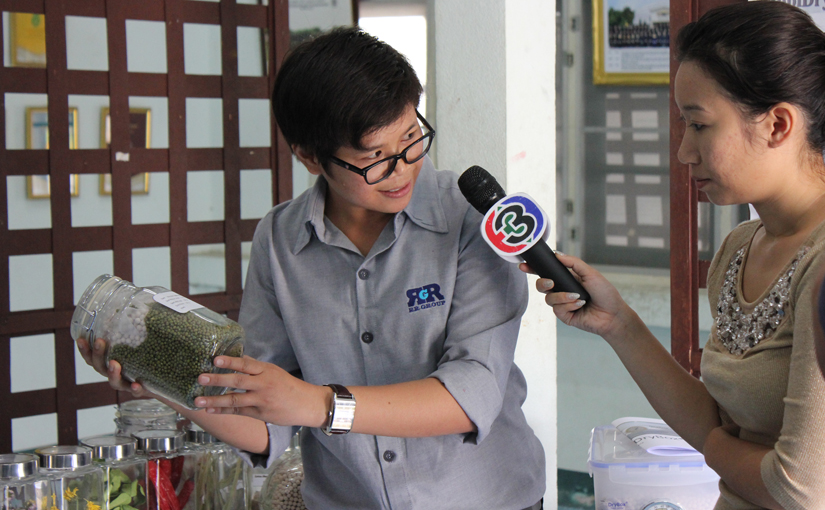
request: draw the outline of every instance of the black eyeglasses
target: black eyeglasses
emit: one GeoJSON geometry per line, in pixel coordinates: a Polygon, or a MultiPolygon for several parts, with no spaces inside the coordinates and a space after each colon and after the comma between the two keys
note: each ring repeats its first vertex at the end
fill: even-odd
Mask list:
{"type": "Polygon", "coordinates": [[[333,156],[329,158],[336,164],[346,169],[363,176],[367,184],[372,185],[387,179],[394,171],[397,165],[398,160],[402,159],[408,164],[415,163],[424,157],[430,149],[435,132],[422,115],[416,110],[416,115],[428,132],[416,140],[400,153],[383,159],[363,169],[355,166],[333,156]]]}

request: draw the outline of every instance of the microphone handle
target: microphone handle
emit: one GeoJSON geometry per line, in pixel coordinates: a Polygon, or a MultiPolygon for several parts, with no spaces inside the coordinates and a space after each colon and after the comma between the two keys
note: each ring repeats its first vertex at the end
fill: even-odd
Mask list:
{"type": "Polygon", "coordinates": [[[570,292],[579,293],[580,299],[590,302],[590,295],[568,269],[561,263],[547,244],[540,239],[536,244],[520,255],[531,268],[542,278],[548,278],[554,281],[553,292],[570,292]]]}

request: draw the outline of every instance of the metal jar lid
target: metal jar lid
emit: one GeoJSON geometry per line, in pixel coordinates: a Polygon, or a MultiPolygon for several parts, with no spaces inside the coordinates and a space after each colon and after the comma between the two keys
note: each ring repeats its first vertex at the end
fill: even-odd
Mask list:
{"type": "Polygon", "coordinates": [[[22,478],[33,475],[38,469],[38,456],[31,454],[0,454],[0,478],[22,478]]]}
{"type": "Polygon", "coordinates": [[[175,430],[165,430],[156,429],[152,430],[147,430],[136,432],[132,435],[138,440],[138,449],[147,452],[172,452],[177,450],[184,446],[185,443],[184,432],[175,430]]]}
{"type": "Polygon", "coordinates": [[[40,463],[41,467],[49,469],[74,469],[91,464],[92,460],[92,452],[91,448],[84,446],[52,446],[39,449],[35,451],[40,457],[40,463]]]}
{"type": "Polygon", "coordinates": [[[137,439],[133,437],[112,435],[101,435],[84,439],[80,442],[84,445],[92,448],[93,457],[97,459],[110,460],[118,460],[130,457],[134,455],[137,449],[137,439]]]}
{"type": "Polygon", "coordinates": [[[219,443],[220,441],[212,435],[205,431],[199,428],[194,427],[187,432],[187,439],[189,443],[204,444],[219,443]]]}

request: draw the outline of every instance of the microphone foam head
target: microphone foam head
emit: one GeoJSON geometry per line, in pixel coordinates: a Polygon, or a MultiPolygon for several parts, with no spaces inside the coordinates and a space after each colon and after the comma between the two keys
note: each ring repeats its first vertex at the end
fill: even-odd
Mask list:
{"type": "Polygon", "coordinates": [[[474,165],[464,171],[458,180],[459,189],[471,205],[483,215],[497,202],[507,195],[504,190],[490,173],[481,167],[474,165]]]}

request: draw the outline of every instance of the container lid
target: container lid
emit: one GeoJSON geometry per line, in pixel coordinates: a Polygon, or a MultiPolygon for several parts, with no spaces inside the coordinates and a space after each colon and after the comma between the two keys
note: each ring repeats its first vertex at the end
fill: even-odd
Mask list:
{"type": "Polygon", "coordinates": [[[101,435],[91,437],[81,440],[81,444],[91,448],[94,459],[114,460],[118,460],[130,457],[134,455],[137,449],[137,439],[133,437],[112,435],[101,435]]]}
{"type": "Polygon", "coordinates": [[[38,469],[38,456],[31,454],[0,454],[0,478],[22,478],[33,475],[38,469]]]}
{"type": "Polygon", "coordinates": [[[193,443],[199,444],[203,444],[220,443],[220,441],[212,435],[193,423],[191,426],[190,430],[187,431],[187,441],[193,443]]]}
{"type": "Polygon", "coordinates": [[[670,456],[653,454],[640,447],[625,434],[612,425],[606,425],[594,428],[591,434],[591,445],[589,455],[589,465],[599,467],[608,467],[613,465],[642,466],[658,465],[665,466],[705,466],[705,461],[703,455],[699,453],[695,455],[670,456]]]}
{"type": "Polygon", "coordinates": [[[185,445],[184,432],[175,430],[152,429],[136,432],[132,435],[138,440],[138,448],[145,452],[174,452],[185,445]]]}
{"type": "Polygon", "coordinates": [[[91,464],[92,460],[92,450],[87,446],[53,446],[37,449],[36,452],[40,457],[40,463],[41,467],[51,469],[73,469],[85,466],[91,464]]]}
{"type": "Polygon", "coordinates": [[[127,416],[142,419],[150,419],[162,417],[170,417],[177,414],[174,409],[156,399],[138,399],[120,403],[116,411],[116,416],[119,417],[127,416]]]}

